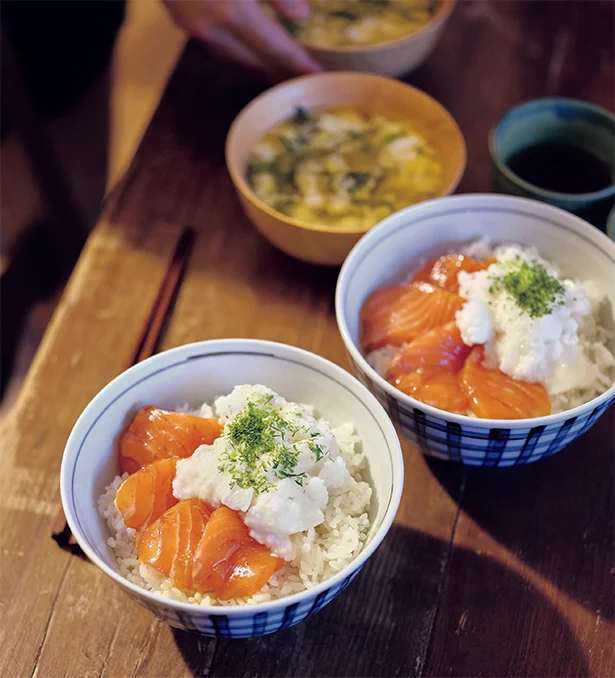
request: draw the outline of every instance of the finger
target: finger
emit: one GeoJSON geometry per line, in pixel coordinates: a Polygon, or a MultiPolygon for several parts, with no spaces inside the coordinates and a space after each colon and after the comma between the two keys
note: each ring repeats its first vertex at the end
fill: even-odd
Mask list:
{"type": "Polygon", "coordinates": [[[232,34],[222,29],[211,29],[207,28],[196,33],[196,37],[200,39],[210,51],[223,60],[232,61],[247,67],[259,70],[267,70],[267,64],[261,59],[247,46],[239,39],[232,34]]]}
{"type": "Polygon", "coordinates": [[[300,75],[319,72],[323,70],[322,66],[315,60],[296,42],[292,38],[276,20],[265,15],[256,3],[245,4],[245,10],[235,23],[231,27],[235,36],[242,40],[267,63],[288,73],[300,75]]]}
{"type": "Polygon", "coordinates": [[[270,0],[270,3],[276,11],[289,19],[297,21],[306,20],[311,14],[311,9],[307,0],[270,0]]]}

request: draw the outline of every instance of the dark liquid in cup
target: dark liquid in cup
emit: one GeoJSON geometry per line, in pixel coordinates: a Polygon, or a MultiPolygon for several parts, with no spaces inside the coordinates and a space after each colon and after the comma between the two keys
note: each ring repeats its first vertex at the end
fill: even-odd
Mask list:
{"type": "Polygon", "coordinates": [[[573,194],[599,191],[612,184],[613,178],[610,168],[590,152],[577,146],[560,142],[544,142],[526,148],[513,155],[508,162],[510,169],[521,178],[537,187],[550,191],[573,194]]]}

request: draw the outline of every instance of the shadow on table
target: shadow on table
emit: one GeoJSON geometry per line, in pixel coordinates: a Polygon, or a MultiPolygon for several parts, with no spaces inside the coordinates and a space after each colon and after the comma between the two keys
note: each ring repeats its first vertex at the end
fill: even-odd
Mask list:
{"type": "MultiPolygon", "coordinates": [[[[208,676],[361,676],[418,675],[422,670],[432,630],[444,558],[448,547],[445,542],[395,525],[381,546],[349,588],[311,619],[290,629],[268,636],[240,641],[220,639],[208,676]]],[[[446,650],[446,663],[454,667],[455,675],[469,675],[478,668],[486,675],[564,675],[571,669],[575,675],[584,675],[587,669],[584,655],[568,626],[555,609],[525,582],[493,561],[468,551],[464,553],[471,578],[446,611],[440,610],[436,625],[446,650]],[[552,646],[555,637],[562,652],[544,654],[544,648],[552,646]],[[499,586],[509,592],[505,608],[496,590],[499,586]],[[533,632],[526,631],[531,620],[533,632]]],[[[188,667],[196,674],[204,670],[201,662],[203,638],[195,634],[174,630],[175,639],[188,667]]]]}
{"type": "MultiPolygon", "coordinates": [[[[614,481],[614,411],[612,407],[587,434],[553,457],[536,463],[518,467],[497,469],[468,468],[466,485],[461,505],[462,511],[520,559],[588,609],[611,621],[614,617],[612,592],[614,560],[613,545],[614,521],[613,489],[614,481]]],[[[428,464],[444,488],[456,499],[457,486],[449,482],[448,463],[429,458],[428,464]]]]}

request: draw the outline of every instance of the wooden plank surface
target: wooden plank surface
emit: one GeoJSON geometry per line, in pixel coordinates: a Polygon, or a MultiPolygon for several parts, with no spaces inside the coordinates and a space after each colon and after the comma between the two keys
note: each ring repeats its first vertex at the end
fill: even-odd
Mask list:
{"type": "MultiPolygon", "coordinates": [[[[386,675],[394,664],[399,675],[420,675],[432,628],[458,502],[440,487],[422,456],[408,444],[405,448],[406,482],[404,497],[394,528],[375,559],[367,565],[358,582],[349,588],[349,595],[338,598],[312,620],[271,637],[242,641],[247,653],[238,655],[234,641],[217,641],[213,670],[215,675],[282,675],[386,675]],[[349,652],[336,652],[340,643],[349,648],[349,652]]],[[[333,307],[335,272],[299,264],[277,251],[260,238],[241,213],[233,198],[232,185],[226,174],[219,175],[208,188],[217,198],[218,209],[206,197],[191,221],[205,229],[198,241],[161,348],[165,349],[191,341],[240,335],[280,341],[311,350],[347,367],[343,344],[336,330],[333,307]]],[[[441,471],[449,478],[451,486],[458,489],[464,471],[444,464],[441,471]]],[[[179,646],[187,665],[201,656],[189,650],[196,641],[186,638],[187,647],[179,646]]]]}
{"type": "MultiPolygon", "coordinates": [[[[509,471],[470,470],[465,488],[452,553],[425,674],[430,675],[613,675],[615,671],[615,634],[613,624],[613,469],[614,449],[613,410],[597,426],[563,453],[548,462],[509,471]]],[[[466,4],[466,30],[448,31],[441,45],[452,53],[467,55],[469,34],[477,37],[470,49],[489,56],[490,63],[460,72],[453,82],[447,77],[444,63],[433,59],[411,79],[443,102],[459,122],[468,143],[468,171],[459,190],[480,191],[490,187],[490,163],[485,133],[511,106],[539,96],[568,96],[583,98],[613,110],[615,79],[613,54],[614,30],[612,3],[552,3],[480,2],[466,4]],[[490,105],[476,106],[489,92],[490,105]],[[518,53],[518,39],[524,40],[524,51],[518,53]]]]}
{"type": "MultiPolygon", "coordinates": [[[[433,675],[540,675],[607,675],[613,666],[613,627],[609,601],[612,590],[612,558],[600,557],[612,532],[612,445],[602,446],[607,456],[591,466],[594,472],[580,482],[582,488],[598,486],[604,501],[599,504],[605,519],[591,546],[587,544],[587,521],[593,518],[589,505],[570,504],[572,513],[552,521],[553,505],[542,501],[551,476],[547,464],[539,477],[533,467],[514,473],[501,472],[501,480],[491,492],[501,499],[496,515],[508,516],[511,523],[504,526],[503,532],[510,540],[496,550],[493,537],[483,528],[471,529],[472,521],[462,512],[455,538],[451,569],[442,598],[426,673],[433,675]],[[578,569],[576,559],[567,557],[569,545],[582,534],[588,560],[601,571],[587,578],[585,568],[578,569]],[[590,611],[565,592],[568,580],[582,581],[598,600],[590,611]],[[527,477],[536,485],[532,502],[520,491],[510,512],[511,490],[527,477]],[[532,531],[532,515],[542,530],[553,523],[548,550],[532,531]],[[510,615],[494,627],[492,619],[502,600],[509,600],[510,615]],[[533,630],[522,643],[503,644],[502,638],[521,636],[529,620],[533,630]],[[516,561],[533,547],[533,561],[526,567],[516,561]],[[525,520],[513,531],[521,500],[525,520]],[[566,652],[551,652],[553,637],[566,652]],[[551,575],[564,588],[564,594],[550,579],[551,575]],[[468,616],[473,611],[475,621],[468,626],[468,616]],[[455,617],[454,610],[465,602],[465,606],[455,617]],[[534,574],[537,565],[547,575],[534,574]]],[[[469,68],[453,82],[446,78],[448,64],[434,60],[410,79],[429,91],[428,81],[443,87],[439,96],[460,122],[467,139],[473,168],[465,175],[466,190],[488,190],[490,170],[485,133],[509,107],[527,98],[559,93],[558,88],[566,82],[550,54],[565,60],[570,55],[556,46],[560,36],[572,34],[570,23],[562,25],[562,15],[552,13],[557,28],[548,32],[543,24],[524,34],[530,50],[517,58],[523,13],[519,3],[509,3],[495,11],[481,3],[468,10],[468,30],[450,34],[443,44],[452,52],[462,53],[470,30],[481,17],[491,24],[495,15],[497,29],[477,48],[490,54],[495,40],[505,39],[495,61],[479,69],[469,68]],[[487,84],[493,87],[494,104],[477,115],[475,106],[487,84]],[[445,87],[451,89],[448,102],[445,87]],[[461,90],[465,97],[454,96],[461,90]]],[[[250,654],[261,661],[242,672],[242,660],[222,642],[213,667],[214,675],[245,675],[253,670],[279,675],[296,670],[301,674],[381,675],[384,666],[367,650],[358,666],[349,661],[346,654],[315,650],[327,635],[314,632],[301,637],[300,643],[308,649],[301,663],[292,662],[293,650],[300,642],[291,634],[254,642],[250,654]]],[[[392,643],[396,647],[385,666],[406,675],[411,672],[409,657],[413,649],[421,649],[412,633],[405,630],[404,641],[392,643]]],[[[205,336],[208,328],[187,324],[178,305],[170,330],[180,335],[182,341],[205,336]]],[[[591,441],[614,440],[608,417],[576,446],[594,448],[591,441]]],[[[476,504],[483,514],[491,515],[494,497],[481,493],[476,504]]],[[[425,515],[417,526],[423,534],[439,523],[425,515]]],[[[401,508],[398,521],[415,514],[422,496],[417,504],[401,508]]],[[[573,483],[579,480],[570,465],[578,463],[573,456],[563,475],[573,483]]],[[[609,88],[602,88],[596,102],[608,106],[609,88]]],[[[466,488],[468,503],[474,498],[475,483],[466,488]]],[[[424,553],[414,539],[409,553],[424,553]]],[[[208,282],[199,281],[202,295],[207,296],[208,282]]],[[[291,337],[265,333],[267,337],[290,341],[291,337]]],[[[433,476],[429,477],[426,495],[433,493],[433,476]]],[[[303,344],[307,348],[323,353],[323,346],[303,344]]],[[[568,21],[576,20],[578,13],[567,12],[568,21]]],[[[335,359],[330,341],[324,349],[335,359]]],[[[412,474],[414,458],[409,463],[408,474],[412,474]]],[[[342,646],[353,645],[341,637],[342,646]]],[[[362,638],[359,630],[350,636],[362,638]]],[[[417,667],[420,671],[423,663],[417,658],[417,667]]],[[[263,316],[270,317],[265,305],[263,316]]],[[[409,617],[410,629],[415,618],[409,617]]]]}
{"type": "MultiPolygon", "coordinates": [[[[150,306],[157,293],[180,232],[184,207],[174,197],[177,191],[189,196],[195,187],[194,179],[181,178],[181,174],[142,173],[136,164],[119,199],[112,202],[89,241],[41,345],[18,400],[0,431],[0,539],[2,559],[1,596],[3,608],[1,632],[0,675],[31,675],[49,648],[58,658],[53,668],[82,659],[86,664],[84,636],[92,631],[77,618],[70,622],[75,600],[71,591],[73,572],[83,572],[86,579],[98,576],[91,564],[72,559],[50,539],[50,524],[59,509],[59,471],[64,444],[79,413],[100,388],[128,366],[150,306]],[[45,643],[60,610],[62,634],[53,643],[45,643]],[[66,636],[66,629],[72,626],[81,632],[66,636]],[[160,196],[156,204],[148,203],[151,193],[160,196]],[[66,615],[61,613],[63,601],[69,609],[66,615]]],[[[158,166],[160,156],[176,161],[174,144],[158,136],[140,158],[149,166],[158,166]]],[[[115,632],[115,623],[101,626],[100,641],[115,632]]]]}
{"type": "MultiPolygon", "coordinates": [[[[192,45],[184,56],[126,180],[116,193],[89,242],[41,348],[16,407],[2,430],[0,464],[0,542],[2,546],[0,675],[14,676],[361,675],[613,675],[613,420],[608,414],[577,444],[557,457],[526,469],[473,471],[426,459],[410,445],[405,444],[406,478],[401,508],[389,537],[348,590],[311,620],[274,636],[239,642],[211,640],[168,628],[127,598],[89,562],[62,552],[49,537],[50,523],[59,505],[58,474],[63,444],[86,401],[128,363],[185,223],[199,231],[189,267],[161,342],[162,349],[197,340],[228,336],[249,336],[283,341],[312,350],[347,367],[332,308],[336,273],[295,262],[272,248],[256,234],[240,211],[223,164],[223,139],[234,114],[263,87],[219,68],[192,45]]],[[[460,3],[432,60],[408,79],[442,101],[459,121],[468,143],[469,165],[461,190],[490,190],[487,130],[509,106],[532,97],[558,93],[585,98],[613,108],[613,45],[604,45],[612,3],[465,2],[460,3]],[[581,79],[574,64],[594,63],[581,79]],[[594,44],[585,36],[591,30],[604,38],[594,44]]]]}
{"type": "Polygon", "coordinates": [[[455,534],[452,556],[442,597],[426,675],[610,676],[614,673],[615,661],[613,593],[614,554],[613,549],[614,426],[611,410],[596,427],[548,462],[509,470],[472,469],[468,475],[455,534]]]}

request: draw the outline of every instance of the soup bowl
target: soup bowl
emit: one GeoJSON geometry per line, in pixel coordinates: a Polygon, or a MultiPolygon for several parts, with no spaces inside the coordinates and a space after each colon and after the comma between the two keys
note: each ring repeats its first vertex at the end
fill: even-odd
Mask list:
{"type": "Polygon", "coordinates": [[[514,243],[536,247],[542,256],[558,265],[565,275],[583,280],[593,280],[607,297],[601,320],[610,333],[609,348],[614,352],[613,327],[613,310],[615,306],[615,244],[594,227],[568,212],[536,201],[515,197],[479,194],[455,196],[427,202],[404,210],[387,219],[361,239],[349,255],[341,270],[336,291],[336,314],[338,326],[357,376],[376,395],[400,430],[428,455],[476,466],[510,466],[537,461],[558,452],[590,428],[615,400],[615,384],[599,396],[580,406],[558,413],[531,419],[507,420],[483,419],[447,412],[423,403],[401,392],[382,377],[369,365],[360,348],[360,310],[369,293],[386,285],[400,283],[423,263],[478,239],[486,238],[494,243],[514,243]]]}
{"type": "Polygon", "coordinates": [[[174,627],[213,636],[244,637],[263,635],[294,625],[319,611],[349,585],[388,532],[397,511],[403,486],[403,459],[397,434],[384,410],[370,392],[345,370],[318,356],[294,347],[259,340],[225,339],[188,344],[159,354],[127,370],[102,389],[79,417],[66,444],[61,469],[61,492],[63,508],[71,530],[87,557],[137,602],[174,627]],[[355,559],[332,577],[308,590],[268,602],[239,606],[204,606],[162,597],[136,585],[121,574],[114,554],[108,543],[110,533],[106,522],[97,511],[97,500],[119,472],[116,442],[128,419],[142,407],[149,404],[172,410],[186,403],[195,408],[231,391],[234,386],[246,383],[266,385],[290,400],[312,404],[334,427],[348,421],[354,423],[367,459],[366,475],[373,489],[370,513],[371,525],[365,546],[355,559]]]}
{"type": "Polygon", "coordinates": [[[397,81],[378,76],[359,73],[340,72],[319,74],[292,79],[268,90],[254,100],[237,116],[229,131],[226,144],[226,163],[243,209],[258,231],[274,245],[288,254],[308,262],[325,265],[340,265],[350,250],[363,234],[365,229],[351,230],[313,224],[297,220],[275,210],[259,198],[250,187],[245,176],[251,152],[261,137],[278,123],[290,117],[298,106],[316,109],[333,106],[347,106],[366,111],[407,119],[433,146],[442,164],[442,181],[437,196],[444,196],[454,191],[462,176],[466,162],[465,143],[458,126],[448,112],[432,98],[415,88],[397,81]]]}
{"type": "Polygon", "coordinates": [[[312,44],[308,41],[301,41],[316,60],[330,70],[347,70],[378,74],[390,77],[398,77],[408,73],[417,68],[428,59],[438,42],[452,13],[456,0],[438,0],[436,9],[430,20],[416,32],[391,40],[370,45],[359,45],[339,47],[325,47],[312,44]]]}

